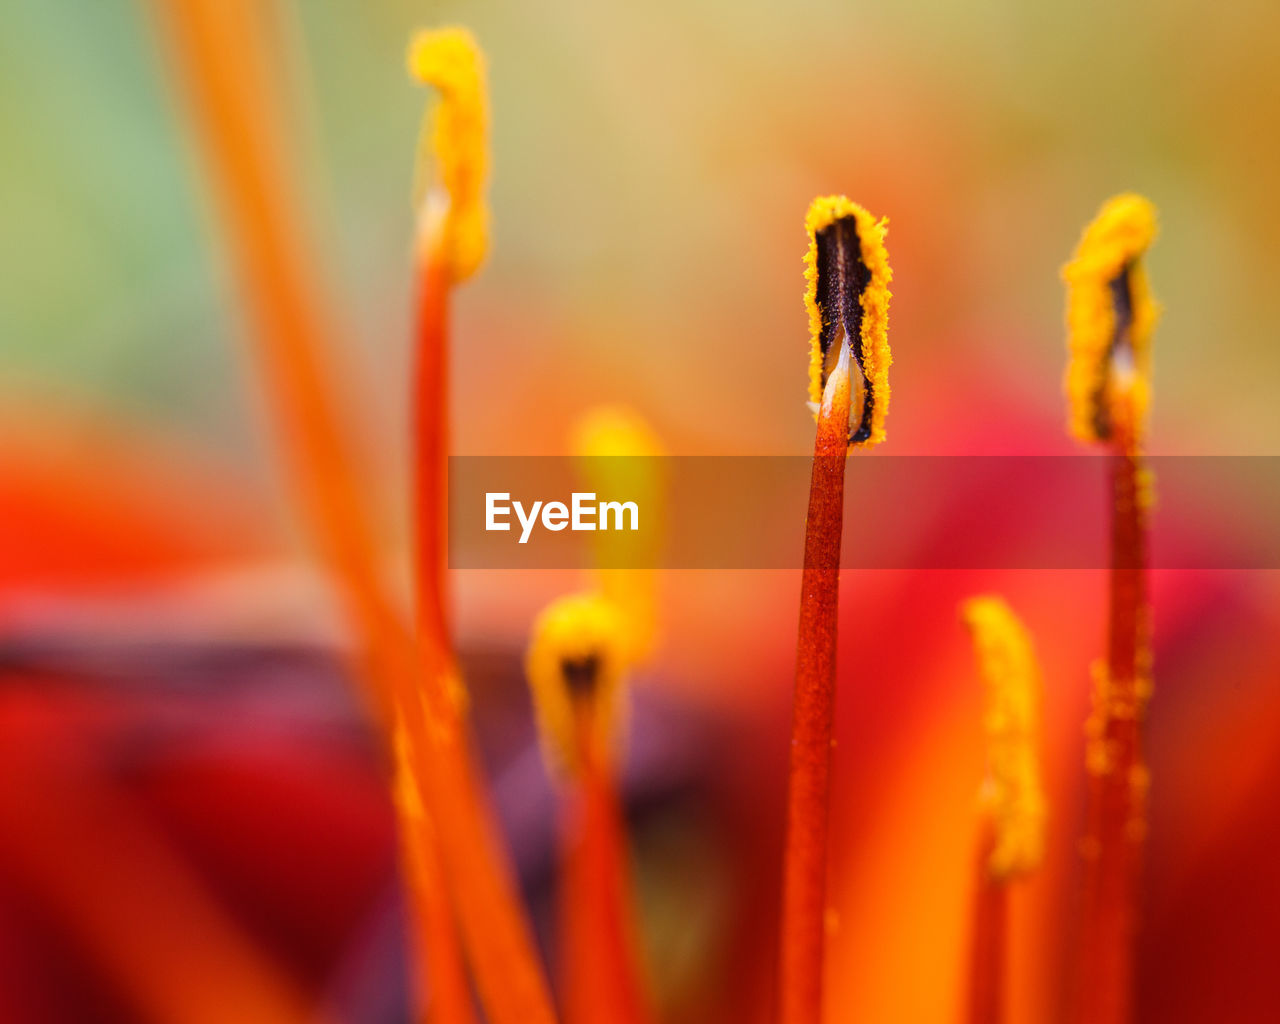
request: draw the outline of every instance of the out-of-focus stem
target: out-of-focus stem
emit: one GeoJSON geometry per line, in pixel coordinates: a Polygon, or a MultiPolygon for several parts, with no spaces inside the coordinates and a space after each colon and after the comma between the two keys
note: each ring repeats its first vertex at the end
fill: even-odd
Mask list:
{"type": "Polygon", "coordinates": [[[475,1024],[476,1017],[453,910],[444,881],[444,867],[440,860],[439,838],[432,820],[426,811],[410,759],[408,735],[401,719],[395,739],[396,806],[401,822],[402,857],[415,906],[416,953],[421,957],[417,975],[426,983],[430,1001],[419,1008],[419,1024],[475,1024]]]}
{"type": "Polygon", "coordinates": [[[272,85],[257,21],[262,12],[243,0],[180,0],[155,4],[176,73],[184,87],[202,155],[218,204],[218,219],[249,313],[253,347],[307,528],[339,586],[340,594],[364,642],[365,656],[380,664],[374,683],[374,705],[384,714],[390,706],[388,652],[406,652],[408,639],[402,618],[388,599],[378,571],[379,557],[346,437],[341,432],[344,413],[328,381],[324,358],[332,346],[330,318],[323,311],[317,272],[307,254],[305,236],[277,127],[268,115],[272,85]]]}
{"type": "Polygon", "coordinates": [[[1008,879],[995,876],[990,867],[991,855],[995,845],[994,829],[990,822],[984,825],[977,849],[970,946],[969,983],[966,1017],[968,1024],[1002,1024],[1005,1018],[1004,995],[1007,961],[1008,879]]]}
{"type": "Polygon", "coordinates": [[[415,387],[413,407],[415,464],[415,533],[416,567],[415,580],[417,627],[425,636],[449,637],[448,601],[445,585],[447,561],[447,463],[449,444],[448,368],[449,364],[448,328],[451,288],[448,272],[440,259],[424,253],[418,263],[415,387]]]}
{"type": "Polygon", "coordinates": [[[568,1024],[592,1024],[602,1020],[615,1024],[648,1024],[652,1017],[639,972],[638,936],[631,898],[624,823],[610,757],[584,748],[580,776],[572,781],[563,847],[562,882],[560,901],[560,932],[565,1018],[568,1024]]]}
{"type": "Polygon", "coordinates": [[[1111,476],[1111,553],[1108,642],[1105,675],[1098,679],[1093,714],[1089,726],[1090,805],[1084,846],[1085,866],[1084,906],[1079,949],[1078,1019],[1085,1024],[1128,1024],[1134,1017],[1134,956],[1138,931],[1143,848],[1146,834],[1146,796],[1149,780],[1142,744],[1142,723],[1150,686],[1150,613],[1147,589],[1146,521],[1148,500],[1133,405],[1122,397],[1113,403],[1114,431],[1111,476]]]}
{"type": "MultiPolygon", "coordinates": [[[[490,835],[486,829],[454,829],[449,816],[477,814],[469,764],[435,771],[439,758],[466,759],[466,746],[456,737],[457,715],[437,711],[435,718],[444,724],[446,742],[429,744],[418,681],[424,661],[438,669],[428,675],[427,698],[443,691],[448,652],[438,629],[415,640],[379,574],[379,553],[342,426],[346,418],[322,362],[332,342],[330,320],[323,312],[316,268],[311,264],[278,127],[268,115],[272,84],[257,18],[262,13],[245,0],[179,0],[155,5],[197,129],[196,133],[217,199],[228,248],[250,311],[254,348],[307,528],[335,582],[359,643],[358,667],[375,710],[388,733],[398,707],[414,751],[413,772],[434,782],[423,786],[428,810],[439,826],[433,835],[490,835]],[[462,778],[465,799],[440,799],[441,780],[462,778]]],[[[412,893],[423,933],[440,937],[450,931],[443,879],[419,872],[412,893]]],[[[439,977],[454,959],[446,948],[443,961],[429,965],[422,973],[439,977]]],[[[406,843],[423,838],[403,819],[406,843]]],[[[492,860],[480,856],[469,870],[484,871],[492,860]]],[[[422,863],[428,868],[436,863],[435,851],[427,850],[422,863]]],[[[455,976],[448,985],[462,989],[466,978],[455,976]]]]}

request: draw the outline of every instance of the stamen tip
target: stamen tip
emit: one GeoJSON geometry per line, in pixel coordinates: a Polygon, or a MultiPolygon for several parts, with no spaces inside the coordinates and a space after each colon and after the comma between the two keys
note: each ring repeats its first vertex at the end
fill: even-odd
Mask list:
{"type": "Polygon", "coordinates": [[[892,276],[884,244],[887,220],[874,218],[864,209],[843,196],[823,196],[812,201],[804,221],[810,242],[805,258],[805,302],[810,324],[809,401],[820,409],[828,377],[837,363],[835,347],[846,341],[852,360],[849,371],[857,392],[852,396],[848,443],[849,447],[872,446],[884,440],[889,396],[888,370],[892,360],[887,338],[889,287],[892,276]]]}
{"type": "Polygon", "coordinates": [[[1149,292],[1143,258],[1158,232],[1155,205],[1140,195],[1126,192],[1107,201],[1084,231],[1071,262],[1062,269],[1067,288],[1067,320],[1069,359],[1065,379],[1071,433],[1084,442],[1110,442],[1117,418],[1123,415],[1139,426],[1149,401],[1151,335],[1159,311],[1149,292]]]}
{"type": "Polygon", "coordinates": [[[440,102],[424,123],[415,170],[415,201],[421,212],[422,245],[429,257],[444,259],[454,281],[464,280],[477,270],[488,250],[488,211],[483,195],[488,173],[488,115],[483,52],[470,32],[459,26],[416,32],[408,48],[407,65],[411,78],[436,88],[441,94],[440,102]],[[448,200],[440,210],[441,189],[448,200]]]}
{"type": "Polygon", "coordinates": [[[580,769],[585,744],[592,744],[596,753],[608,754],[616,744],[624,708],[628,639],[621,613],[614,603],[596,592],[560,597],[545,608],[534,624],[525,664],[544,756],[554,775],[572,777],[580,769]]]}

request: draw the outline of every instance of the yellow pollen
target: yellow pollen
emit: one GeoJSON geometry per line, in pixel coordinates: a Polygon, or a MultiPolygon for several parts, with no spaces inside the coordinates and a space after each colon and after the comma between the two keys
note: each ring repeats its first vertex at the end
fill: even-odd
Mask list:
{"type": "Polygon", "coordinates": [[[585,751],[608,759],[616,754],[625,712],[626,695],[627,635],[622,614],[611,600],[596,593],[563,596],[546,607],[536,620],[524,662],[544,755],[552,774],[571,778],[580,771],[585,751]]]}
{"type": "Polygon", "coordinates": [[[489,215],[484,195],[488,174],[488,114],[484,56],[468,30],[452,27],[420,32],[411,40],[408,52],[408,71],[413,78],[440,91],[440,100],[424,121],[415,173],[415,201],[419,209],[420,229],[428,257],[444,260],[455,283],[466,279],[477,270],[487,253],[489,215]]]}
{"type": "Polygon", "coordinates": [[[810,329],[809,401],[815,413],[821,402],[826,379],[839,354],[829,350],[846,339],[861,377],[854,373],[855,399],[851,406],[850,447],[871,447],[883,441],[890,394],[888,373],[892,360],[887,338],[891,272],[884,242],[888,219],[878,219],[842,195],[815,198],[807,212],[805,227],[810,241],[805,257],[805,300],[810,329]],[[857,252],[841,253],[839,280],[824,281],[824,265],[834,262],[820,251],[835,226],[845,221],[855,228],[858,245],[857,252]],[[856,280],[850,280],[843,270],[851,269],[856,280]],[[829,338],[826,352],[823,348],[824,330],[829,338]]]}
{"type": "Polygon", "coordinates": [[[980,809],[993,826],[994,842],[988,865],[992,877],[1005,879],[1032,871],[1043,859],[1046,803],[1041,783],[1038,747],[1039,716],[1042,684],[1034,649],[1027,630],[1004,600],[992,596],[972,598],[961,605],[961,617],[971,632],[978,669],[986,690],[984,729],[986,736],[986,774],[980,794],[980,809]]]}
{"type": "Polygon", "coordinates": [[[661,475],[662,444],[648,424],[634,412],[622,406],[601,406],[586,412],[573,429],[571,444],[587,486],[600,500],[635,501],[643,511],[644,531],[637,533],[610,531],[597,533],[594,539],[596,574],[601,592],[616,604],[623,617],[628,637],[628,663],[647,660],[657,643],[656,560],[658,556],[657,545],[663,533],[664,498],[661,475]]]}
{"type": "Polygon", "coordinates": [[[572,448],[579,455],[585,457],[610,456],[628,456],[643,457],[663,455],[662,445],[653,430],[640,416],[624,406],[598,406],[585,413],[575,425],[572,435],[572,448]]]}
{"type": "Polygon", "coordinates": [[[1084,231],[1073,258],[1062,270],[1067,292],[1068,364],[1065,379],[1071,433],[1083,442],[1108,442],[1116,416],[1115,401],[1129,401],[1134,427],[1140,431],[1150,400],[1151,336],[1159,311],[1150,294],[1143,259],[1157,232],[1155,207],[1143,196],[1127,193],[1109,199],[1084,231]]]}

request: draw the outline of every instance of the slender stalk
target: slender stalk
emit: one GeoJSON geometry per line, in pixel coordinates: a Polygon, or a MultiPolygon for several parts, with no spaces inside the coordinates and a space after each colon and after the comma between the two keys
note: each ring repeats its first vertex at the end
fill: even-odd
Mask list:
{"type": "Polygon", "coordinates": [[[781,917],[780,1024],[814,1024],[821,1019],[825,927],[829,775],[834,716],[839,567],[842,533],[845,470],[849,425],[850,391],[848,344],[842,341],[840,361],[827,379],[818,418],[806,529],[793,712],[781,917]]]}
{"type": "MultiPolygon", "coordinates": [[[[241,0],[182,0],[157,7],[191,106],[228,235],[229,248],[253,318],[252,339],[307,526],[334,580],[359,642],[359,669],[379,718],[388,730],[397,711],[403,716],[412,764],[438,837],[440,858],[455,889],[455,901],[481,991],[495,1024],[545,1024],[553,1020],[549,997],[497,839],[463,730],[458,684],[446,638],[439,627],[411,632],[378,571],[380,559],[351,454],[340,429],[344,419],[322,362],[332,340],[295,203],[278,131],[267,116],[271,82],[253,5],[241,0]]],[[[424,934],[443,935],[449,930],[441,913],[444,878],[411,891],[424,934]]],[[[411,823],[400,821],[408,843],[419,838],[411,823]]],[[[438,976],[451,960],[446,949],[445,964],[428,967],[424,973],[438,976]]],[[[428,850],[423,865],[437,862],[428,850]]]]}
{"type": "Polygon", "coordinates": [[[415,463],[414,527],[416,560],[415,587],[418,631],[425,636],[449,637],[449,620],[445,582],[447,563],[447,461],[449,449],[448,329],[452,281],[438,254],[426,252],[419,256],[418,272],[413,424],[415,463]]]}
{"type": "Polygon", "coordinates": [[[567,1020],[575,1024],[592,1024],[596,1021],[644,1024],[651,1015],[641,977],[630,883],[624,820],[617,789],[617,767],[625,710],[627,674],[635,647],[627,612],[597,591],[563,596],[546,607],[535,621],[524,663],[544,755],[550,775],[563,784],[564,814],[560,840],[559,931],[559,965],[567,1020]]]}
{"type": "Polygon", "coordinates": [[[1151,687],[1151,637],[1146,564],[1147,477],[1139,452],[1150,393],[1152,335],[1157,316],[1144,265],[1144,256],[1157,235],[1157,213],[1150,201],[1132,192],[1109,198],[1084,230],[1072,260],[1062,270],[1067,289],[1068,360],[1066,383],[1071,432],[1084,442],[1106,444],[1111,454],[1111,554],[1107,657],[1095,667],[1093,707],[1086,729],[1090,800],[1082,850],[1085,862],[1072,1018],[1087,1024],[1126,1024],[1134,1018],[1133,977],[1148,776],[1142,749],[1142,722],[1151,687]]]}
{"type": "Polygon", "coordinates": [[[592,753],[584,747],[581,776],[573,783],[562,848],[562,885],[560,901],[560,929],[565,1017],[568,1024],[591,1024],[603,1020],[615,1024],[647,1024],[652,1018],[638,968],[637,932],[631,899],[624,824],[613,770],[607,757],[592,753]]]}
{"type": "MultiPolygon", "coordinates": [[[[419,655],[419,674],[429,688],[451,668],[446,651],[449,634],[445,605],[444,542],[446,498],[443,481],[448,449],[447,428],[448,417],[447,328],[450,287],[439,260],[421,260],[419,272],[416,359],[413,405],[414,494],[415,608],[415,638],[419,655]]],[[[419,947],[427,952],[420,970],[431,992],[431,1024],[471,1024],[475,1017],[456,921],[443,882],[445,866],[440,834],[426,821],[413,840],[417,849],[407,851],[423,892],[419,947]]]]}
{"type": "Polygon", "coordinates": [[[482,1002],[493,1024],[551,1024],[555,1019],[550,993],[473,751],[467,726],[466,695],[449,641],[444,587],[447,510],[446,467],[448,446],[447,317],[452,286],[474,273],[487,250],[487,209],[482,198],[487,169],[487,115],[482,52],[466,29],[449,28],[417,33],[409,45],[408,64],[411,77],[437,88],[441,97],[427,123],[419,155],[417,331],[414,408],[414,452],[415,632],[421,700],[407,702],[405,716],[415,755],[413,763],[437,828],[439,850],[482,1002]]]}
{"type": "Polygon", "coordinates": [[[410,761],[408,737],[400,720],[395,738],[396,804],[401,822],[402,857],[409,883],[409,891],[416,895],[414,921],[417,953],[421,959],[417,974],[426,984],[429,1001],[422,1006],[419,1018],[422,1024],[476,1024],[476,1016],[463,958],[456,921],[444,880],[444,867],[440,860],[439,838],[425,807],[410,761]]]}
{"type": "MultiPolygon", "coordinates": [[[[185,89],[233,265],[250,314],[254,351],[308,528],[374,655],[404,644],[405,630],[378,577],[379,560],[374,534],[360,500],[363,489],[341,427],[345,413],[327,384],[323,354],[332,349],[331,321],[320,298],[319,275],[310,258],[279,129],[270,115],[274,80],[262,44],[259,6],[242,0],[183,0],[155,4],[175,71],[185,89]]],[[[385,677],[375,680],[375,703],[385,712],[391,700],[385,677]]]]}
{"type": "Polygon", "coordinates": [[[1005,1018],[1005,980],[1007,960],[1008,900],[1008,880],[994,875],[990,865],[992,853],[995,847],[995,828],[987,822],[977,846],[970,946],[969,983],[966,1017],[968,1024],[1002,1024],[1005,1018]]]}
{"type": "Polygon", "coordinates": [[[444,577],[447,562],[444,527],[447,520],[447,317],[452,280],[438,256],[439,248],[427,241],[421,247],[418,306],[414,430],[416,484],[414,501],[416,629],[422,696],[408,711],[410,731],[419,740],[419,769],[428,801],[441,824],[437,834],[447,877],[452,881],[464,942],[471,958],[481,998],[496,1024],[550,1024],[555,1018],[549,989],[498,833],[465,728],[465,700],[448,639],[444,577]]]}
{"type": "Polygon", "coordinates": [[[1139,451],[1136,412],[1124,394],[1112,403],[1114,428],[1111,474],[1111,552],[1108,649],[1104,676],[1099,679],[1089,729],[1090,807],[1084,844],[1085,862],[1084,905],[1080,944],[1078,1019],[1085,1024],[1126,1024],[1133,1019],[1134,954],[1138,928],[1148,777],[1142,746],[1142,720],[1149,689],[1150,616],[1147,585],[1145,472],[1139,451]]]}
{"type": "Polygon", "coordinates": [[[1047,807],[1040,781],[1038,727],[1042,684],[1031,636],[1007,602],[994,594],[970,598],[961,604],[961,617],[971,633],[976,660],[986,696],[982,719],[986,745],[984,777],[978,794],[979,826],[974,875],[967,1014],[968,1024],[1001,1024],[1006,1012],[1008,906],[1011,886],[1037,869],[1044,855],[1047,807]]]}

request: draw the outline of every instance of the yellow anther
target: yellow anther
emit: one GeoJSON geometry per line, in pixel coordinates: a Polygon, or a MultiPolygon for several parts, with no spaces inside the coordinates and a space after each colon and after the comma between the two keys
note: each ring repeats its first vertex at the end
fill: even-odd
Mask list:
{"type": "Polygon", "coordinates": [[[421,244],[428,248],[427,256],[445,260],[453,281],[462,281],[476,271],[487,253],[489,216],[484,194],[488,176],[488,114],[484,57],[471,33],[455,27],[420,32],[412,39],[408,53],[408,71],[413,78],[440,91],[440,100],[424,121],[415,173],[415,201],[419,209],[421,244]]]}
{"type": "Polygon", "coordinates": [[[656,457],[663,454],[661,443],[647,422],[631,410],[623,406],[598,406],[585,413],[574,426],[572,437],[572,448],[577,455],[588,458],[602,456],[656,457]]]}
{"type": "Polygon", "coordinates": [[[556,599],[536,619],[525,661],[544,756],[554,774],[573,776],[580,771],[585,756],[609,759],[616,755],[625,709],[625,678],[629,646],[622,614],[613,602],[599,594],[576,594],[556,599]]]}
{"type": "Polygon", "coordinates": [[[1129,401],[1134,427],[1140,431],[1150,399],[1151,337],[1159,311],[1151,296],[1142,259],[1157,231],[1155,207],[1145,198],[1135,194],[1123,194],[1108,200],[1085,230],[1073,258],[1062,270],[1067,289],[1068,363],[1065,380],[1071,433],[1084,442],[1110,441],[1116,416],[1115,401],[1129,401]]]}
{"type": "Polygon", "coordinates": [[[849,446],[872,446],[883,441],[890,394],[888,372],[892,360],[887,338],[891,272],[884,243],[887,219],[876,220],[866,210],[841,195],[815,198],[808,211],[805,223],[810,242],[805,256],[806,302],[810,325],[809,401],[815,410],[821,403],[826,379],[838,360],[840,344],[848,344],[856,369],[850,412],[849,446]]]}
{"type": "Polygon", "coordinates": [[[971,632],[979,672],[985,687],[986,774],[980,794],[980,809],[993,825],[994,845],[987,865],[993,877],[1006,878],[1032,871],[1043,858],[1046,804],[1040,778],[1038,740],[1041,688],[1040,672],[1029,634],[1007,603],[998,597],[977,597],[962,603],[961,616],[971,632]]]}
{"type": "Polygon", "coordinates": [[[596,533],[594,547],[600,589],[621,611],[628,636],[628,661],[635,663],[650,657],[657,642],[657,602],[655,570],[665,513],[660,459],[664,453],[658,437],[642,418],[623,406],[601,406],[587,412],[575,426],[571,442],[587,486],[600,500],[635,501],[642,511],[643,530],[636,532],[605,531],[596,533]]]}

